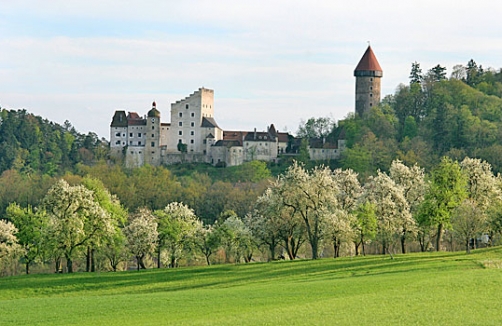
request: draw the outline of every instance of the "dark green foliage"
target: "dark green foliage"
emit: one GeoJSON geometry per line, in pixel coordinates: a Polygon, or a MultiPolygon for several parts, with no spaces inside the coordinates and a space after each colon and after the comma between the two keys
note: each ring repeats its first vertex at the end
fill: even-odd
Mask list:
{"type": "Polygon", "coordinates": [[[82,162],[88,164],[100,159],[104,159],[107,155],[107,144],[99,139],[96,134],[91,132],[86,135],[78,133],[67,120],[63,126],[26,112],[26,110],[11,110],[1,109],[0,114],[0,173],[6,170],[13,169],[30,173],[39,173],[53,176],[62,174],[73,169],[77,163],[82,162]]]}

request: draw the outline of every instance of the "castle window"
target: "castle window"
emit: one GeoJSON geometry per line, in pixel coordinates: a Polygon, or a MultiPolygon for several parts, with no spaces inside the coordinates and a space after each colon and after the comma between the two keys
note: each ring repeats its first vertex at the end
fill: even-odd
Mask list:
{"type": "Polygon", "coordinates": [[[122,137],[126,137],[126,136],[125,132],[123,135],[122,133],[122,137]]]}
{"type": "Polygon", "coordinates": [[[138,146],[141,146],[141,141],[138,141],[138,146]]]}
{"type": "Polygon", "coordinates": [[[152,126],[152,130],[156,129],[154,128],[156,127],[152,126]]]}
{"type": "Polygon", "coordinates": [[[374,94],[370,93],[370,97],[373,97],[373,95],[374,94]]]}
{"type": "Polygon", "coordinates": [[[116,141],[115,145],[120,145],[121,141],[120,143],[120,139],[119,141],[116,141]]]}
{"type": "Polygon", "coordinates": [[[182,134],[183,134],[181,129],[180,131],[179,129],[179,133],[178,133],[180,137],[182,134]]]}
{"type": "Polygon", "coordinates": [[[193,122],[191,122],[191,127],[194,127],[195,125],[195,123],[193,122]]]}
{"type": "Polygon", "coordinates": [[[120,137],[121,136],[120,132],[119,132],[115,134],[116,137],[120,137]]]}
{"type": "Polygon", "coordinates": [[[191,117],[195,117],[195,113],[193,111],[191,114],[191,117]]]}
{"type": "Polygon", "coordinates": [[[151,142],[151,147],[154,147],[155,146],[155,142],[151,142]]]}
{"type": "Polygon", "coordinates": [[[178,142],[180,145],[182,143],[182,139],[179,139],[178,142]]]}
{"type": "Polygon", "coordinates": [[[183,124],[180,120],[179,125],[181,128],[183,125],[183,124]]]}
{"type": "Polygon", "coordinates": [[[194,131],[192,131],[189,133],[193,136],[194,135],[194,131]]]}
{"type": "Polygon", "coordinates": [[[131,140],[129,145],[131,145],[132,147],[133,143],[131,140]]]}
{"type": "Polygon", "coordinates": [[[185,108],[188,109],[189,109],[189,104],[186,104],[185,108]]]}
{"type": "Polygon", "coordinates": [[[154,133],[153,135],[152,133],[152,138],[155,137],[154,133]]]}
{"type": "Polygon", "coordinates": [[[373,82],[373,78],[370,78],[370,82],[373,82]]]}
{"type": "Polygon", "coordinates": [[[371,106],[369,107],[372,107],[372,103],[368,104],[371,106]]]}
{"type": "Polygon", "coordinates": [[[129,137],[133,137],[133,133],[131,133],[130,132],[129,137]]]}
{"type": "Polygon", "coordinates": [[[370,85],[370,91],[374,90],[373,89],[372,85],[371,87],[370,85]]]}
{"type": "Polygon", "coordinates": [[[140,133],[138,133],[138,138],[141,138],[142,134],[140,133]]]}
{"type": "Polygon", "coordinates": [[[179,112],[179,117],[181,118],[183,114],[182,112],[179,112]]]}
{"type": "Polygon", "coordinates": [[[194,143],[194,139],[191,139],[190,142],[192,145],[194,143]]]}

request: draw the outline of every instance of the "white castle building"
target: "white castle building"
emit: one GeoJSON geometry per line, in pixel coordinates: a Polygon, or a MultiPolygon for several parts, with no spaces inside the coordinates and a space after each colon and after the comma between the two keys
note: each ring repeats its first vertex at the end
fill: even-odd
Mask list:
{"type": "MultiPolygon", "coordinates": [[[[161,122],[161,115],[154,101],[146,116],[141,117],[137,112],[115,111],[110,127],[110,141],[111,157],[125,161],[127,167],[136,167],[146,164],[155,165],[194,162],[208,163],[220,166],[235,166],[251,160],[277,161],[281,155],[294,155],[298,149],[298,141],[288,133],[277,131],[273,124],[267,127],[267,131],[257,132],[256,128],[252,131],[225,131],[219,127],[214,118],[214,90],[200,88],[187,97],[171,104],[170,123],[161,122]]],[[[369,46],[353,73],[356,78],[356,112],[362,117],[368,112],[373,104],[378,104],[380,99],[380,81],[382,71],[372,50],[369,46]]],[[[324,139],[309,139],[308,148],[311,160],[323,160],[338,159],[345,146],[343,131],[335,142],[328,142],[324,139]]]]}

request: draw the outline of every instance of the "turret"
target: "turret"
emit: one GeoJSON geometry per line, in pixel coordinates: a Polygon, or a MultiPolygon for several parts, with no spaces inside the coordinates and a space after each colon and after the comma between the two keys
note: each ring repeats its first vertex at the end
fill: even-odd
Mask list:
{"type": "Polygon", "coordinates": [[[362,117],[369,112],[372,106],[379,104],[381,95],[381,79],[383,75],[383,72],[370,46],[369,45],[366,51],[354,71],[354,75],[356,78],[356,103],[355,108],[356,114],[362,117]]]}

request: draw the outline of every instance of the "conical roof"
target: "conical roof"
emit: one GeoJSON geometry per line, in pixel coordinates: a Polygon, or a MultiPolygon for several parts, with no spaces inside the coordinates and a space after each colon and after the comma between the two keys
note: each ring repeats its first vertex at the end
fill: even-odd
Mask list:
{"type": "Polygon", "coordinates": [[[374,71],[383,72],[382,68],[381,68],[375,55],[372,49],[369,45],[363,56],[356,67],[354,72],[361,71],[374,71]]]}

